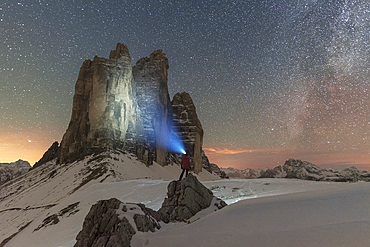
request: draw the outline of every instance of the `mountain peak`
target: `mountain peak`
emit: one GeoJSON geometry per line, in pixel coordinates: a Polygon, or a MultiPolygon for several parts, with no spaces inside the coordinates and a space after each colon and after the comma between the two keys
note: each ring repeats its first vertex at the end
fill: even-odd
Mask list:
{"type": "MultiPolygon", "coordinates": [[[[118,43],[115,50],[111,51],[109,58],[95,57],[93,61],[87,59],[81,67],[75,88],[71,120],[57,152],[60,163],[68,163],[81,159],[87,155],[101,152],[110,149],[125,150],[136,155],[142,161],[149,166],[155,161],[163,166],[168,164],[172,154],[168,151],[173,137],[183,135],[184,129],[179,133],[177,127],[174,128],[173,122],[178,122],[179,114],[173,113],[173,109],[179,107],[172,105],[169,96],[167,82],[168,59],[162,50],[156,50],[150,56],[139,59],[134,67],[132,67],[129,51],[126,45],[118,43]]],[[[196,173],[202,171],[202,154],[203,132],[200,122],[195,112],[195,107],[188,93],[182,93],[183,98],[182,102],[186,102],[187,111],[197,130],[192,134],[188,128],[184,131],[193,135],[197,133],[192,139],[192,143],[187,148],[190,158],[194,161],[196,173]]]]}
{"type": "Polygon", "coordinates": [[[129,52],[129,51],[126,45],[119,43],[117,43],[116,48],[116,49],[111,51],[109,57],[109,59],[113,59],[128,58],[131,60],[131,58],[129,52]]]}

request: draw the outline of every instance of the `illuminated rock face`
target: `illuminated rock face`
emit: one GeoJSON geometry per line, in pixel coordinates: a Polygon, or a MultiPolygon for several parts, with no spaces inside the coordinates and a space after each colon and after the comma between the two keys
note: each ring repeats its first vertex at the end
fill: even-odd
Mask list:
{"type": "Polygon", "coordinates": [[[146,146],[149,146],[155,156],[154,159],[161,165],[166,165],[167,163],[166,159],[168,155],[167,148],[168,145],[172,122],[172,109],[168,91],[167,80],[168,60],[166,56],[160,49],[151,54],[149,58],[147,57],[140,59],[133,68],[133,74],[136,85],[136,97],[139,110],[138,115],[143,125],[144,137],[146,146]]]}
{"type": "Polygon", "coordinates": [[[203,129],[201,124],[196,113],[196,109],[194,104],[189,94],[185,92],[181,93],[178,93],[174,96],[172,101],[173,117],[173,129],[179,136],[183,142],[187,153],[192,161],[191,163],[194,167],[194,171],[197,173],[202,170],[202,155],[203,133],[203,129]]]}
{"type": "Polygon", "coordinates": [[[75,89],[75,94],[73,100],[72,117],[68,128],[61,143],[60,162],[68,162],[73,161],[86,155],[109,147],[116,148],[123,148],[125,144],[126,135],[132,132],[136,132],[136,113],[135,90],[132,74],[132,70],[131,59],[127,47],[122,44],[117,44],[116,50],[112,51],[109,59],[102,58],[96,56],[93,61],[87,59],[81,67],[75,89]]]}
{"type": "Polygon", "coordinates": [[[71,120],[67,130],[64,135],[58,151],[59,163],[73,162],[90,154],[100,152],[109,148],[125,150],[136,154],[138,158],[148,165],[155,161],[163,166],[169,163],[168,147],[172,130],[177,133],[177,129],[171,129],[175,126],[179,126],[179,130],[195,167],[194,169],[197,173],[201,171],[203,130],[195,112],[195,107],[188,93],[177,94],[171,104],[168,91],[167,80],[168,60],[165,54],[160,50],[153,52],[150,56],[140,59],[133,68],[130,55],[126,45],[117,44],[116,50],[111,51],[109,59],[96,56],[93,61],[87,59],[81,67],[75,89],[71,120]],[[175,124],[173,125],[173,116],[175,116],[175,124]],[[176,111],[173,115],[173,106],[176,111]]]}

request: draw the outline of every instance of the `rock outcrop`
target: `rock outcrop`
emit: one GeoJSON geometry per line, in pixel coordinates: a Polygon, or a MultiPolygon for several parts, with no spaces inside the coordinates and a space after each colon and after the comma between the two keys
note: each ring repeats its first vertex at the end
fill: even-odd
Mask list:
{"type": "Polygon", "coordinates": [[[164,222],[177,221],[184,221],[189,219],[197,213],[202,210],[210,207],[213,201],[215,206],[219,209],[227,205],[224,201],[213,196],[212,191],[207,188],[201,183],[197,179],[196,177],[191,174],[189,174],[186,178],[180,181],[173,181],[168,185],[168,189],[167,196],[158,212],[163,215],[162,218],[164,222]]]}
{"type": "Polygon", "coordinates": [[[361,171],[354,167],[347,168],[340,171],[332,169],[323,169],[309,162],[293,159],[288,159],[283,166],[278,166],[272,169],[267,168],[252,170],[254,169],[250,169],[240,170],[233,168],[222,169],[229,177],[248,178],[293,178],[306,180],[321,181],[346,182],[353,182],[361,180],[364,181],[370,181],[370,173],[366,171],[361,171]]]}
{"type": "Polygon", "coordinates": [[[182,141],[194,167],[194,172],[199,173],[202,169],[202,159],[203,153],[202,149],[203,141],[203,136],[204,132],[201,124],[196,113],[196,109],[194,104],[189,94],[185,92],[175,94],[172,101],[173,117],[173,129],[175,133],[177,133],[182,141]]]}
{"type": "MultiPolygon", "coordinates": [[[[130,205],[129,207],[117,199],[113,197],[112,199],[99,201],[99,202],[92,206],[84,221],[82,230],[78,234],[76,238],[77,241],[74,247],[83,247],[122,246],[130,246],[130,244],[132,237],[136,232],[132,223],[132,219],[125,216],[126,212],[140,209],[139,205],[130,205]]],[[[137,216],[142,214],[133,214],[137,216]]]]}
{"type": "Polygon", "coordinates": [[[220,178],[229,178],[224,171],[221,170],[216,164],[212,163],[210,163],[208,158],[203,151],[202,158],[202,168],[203,168],[208,171],[208,172],[217,174],[220,178]]]}
{"type": "Polygon", "coordinates": [[[224,201],[213,196],[213,193],[197,180],[195,176],[189,174],[186,178],[180,181],[172,181],[168,186],[167,199],[166,197],[161,207],[157,212],[151,209],[142,204],[124,203],[115,198],[107,200],[102,200],[93,205],[85,218],[83,225],[83,229],[79,232],[76,238],[77,241],[74,247],[107,247],[109,246],[122,247],[130,246],[131,239],[138,231],[145,232],[154,232],[161,229],[161,223],[166,223],[179,221],[181,222],[189,219],[201,210],[212,207],[216,210],[223,208],[227,205],[224,201]]]}
{"type": "Polygon", "coordinates": [[[18,161],[10,163],[0,163],[0,185],[1,185],[13,179],[26,173],[31,169],[31,165],[27,161],[19,160],[18,161]]]}
{"type": "Polygon", "coordinates": [[[63,137],[60,148],[61,149],[59,159],[61,163],[73,161],[94,152],[109,148],[123,148],[125,144],[126,134],[131,132],[135,132],[137,115],[136,112],[135,89],[132,74],[131,58],[127,46],[118,43],[115,51],[111,51],[110,58],[107,59],[95,56],[94,61],[86,60],[81,67],[75,88],[75,94],[73,100],[72,116],[67,130],[63,137]]]}
{"type": "Polygon", "coordinates": [[[58,157],[59,144],[56,140],[44,154],[42,158],[34,164],[33,168],[35,168],[41,166],[41,165],[46,163],[58,157]]]}
{"type": "MultiPolygon", "coordinates": [[[[110,52],[109,59],[95,56],[94,61],[86,60],[80,69],[75,88],[71,120],[57,151],[59,163],[68,163],[82,158],[89,154],[98,153],[108,149],[114,149],[125,150],[136,155],[142,161],[149,166],[155,161],[163,166],[168,164],[175,160],[179,161],[177,156],[168,151],[173,133],[181,137],[192,161],[194,172],[199,173],[202,169],[202,157],[203,129],[197,116],[194,104],[189,94],[185,93],[177,93],[171,102],[168,91],[167,79],[169,66],[167,56],[160,50],[154,51],[150,56],[139,59],[133,68],[130,55],[127,46],[118,43],[116,49],[110,52]]],[[[43,157],[36,165],[39,166],[54,155],[54,149],[47,153],[47,157],[43,157]]]]}
{"type": "Polygon", "coordinates": [[[133,235],[138,231],[145,232],[151,231],[152,233],[161,228],[160,224],[161,218],[159,213],[149,208],[146,208],[144,204],[124,203],[115,198],[112,198],[108,200],[102,200],[93,205],[85,218],[83,225],[83,229],[79,232],[76,238],[77,241],[74,247],[98,247],[107,246],[124,247],[129,246],[133,235]]]}

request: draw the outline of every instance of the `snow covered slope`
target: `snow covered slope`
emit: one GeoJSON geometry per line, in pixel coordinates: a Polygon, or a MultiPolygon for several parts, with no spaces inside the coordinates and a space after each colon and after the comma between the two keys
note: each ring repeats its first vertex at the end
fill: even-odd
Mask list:
{"type": "MultiPolygon", "coordinates": [[[[177,165],[163,167],[155,163],[149,167],[137,160],[135,156],[111,151],[88,157],[80,161],[69,164],[57,164],[54,160],[32,170],[24,175],[10,181],[0,187],[0,243],[6,239],[11,244],[11,240],[19,239],[26,231],[30,234],[27,238],[27,246],[41,246],[39,240],[52,234],[57,241],[58,237],[65,238],[61,233],[65,231],[70,232],[75,237],[82,225],[83,220],[90,207],[99,200],[115,197],[123,201],[127,201],[125,197],[132,194],[140,196],[140,193],[133,193],[152,179],[157,179],[156,183],[164,183],[160,205],[165,195],[167,181],[178,179],[181,169],[177,165]],[[67,217],[75,220],[72,228],[66,229],[63,223],[67,217]],[[48,225],[57,225],[58,234],[49,230],[48,225]],[[136,180],[139,179],[147,179],[131,185],[127,180],[136,180]]],[[[196,175],[200,181],[220,179],[217,175],[204,171],[196,175]]],[[[128,199],[137,202],[145,202],[145,192],[144,197],[138,198],[134,196],[128,199]]],[[[45,246],[54,246],[58,241],[44,245],[45,246]]],[[[25,246],[23,245],[9,245],[13,246],[25,246]]],[[[154,188],[150,186],[149,190],[154,188]]]]}
{"type": "Polygon", "coordinates": [[[261,247],[298,246],[302,247],[309,246],[369,246],[370,240],[370,183],[361,182],[354,184],[346,184],[342,186],[291,194],[246,200],[230,205],[223,209],[208,215],[191,224],[171,225],[154,234],[146,234],[134,235],[134,241],[140,246],[160,246],[164,247],[175,246],[179,247],[184,246],[240,246],[261,247]]]}
{"type": "MultiPolygon", "coordinates": [[[[217,176],[204,172],[197,176],[214,194],[229,203],[235,203],[217,212],[204,216],[204,214],[196,215],[191,224],[176,223],[167,225],[163,224],[160,231],[153,233],[137,233],[131,242],[132,246],[185,246],[247,246],[273,246],[316,246],[320,240],[329,247],[331,243],[347,243],[351,241],[362,244],[367,239],[363,232],[369,232],[370,221],[369,201],[370,183],[339,183],[319,182],[290,179],[216,180],[217,176]],[[317,236],[312,242],[306,239],[317,236]],[[350,232],[349,236],[343,235],[346,231],[350,232]]],[[[0,241],[5,246],[38,246],[73,246],[77,235],[81,229],[85,217],[93,204],[100,200],[114,197],[124,202],[142,203],[155,210],[159,209],[165,197],[169,180],[177,179],[181,170],[178,166],[161,167],[157,164],[147,167],[132,156],[120,153],[105,153],[66,165],[56,165],[55,160],[32,170],[28,173],[0,187],[0,241]]]]}
{"type": "Polygon", "coordinates": [[[31,166],[28,161],[18,160],[18,161],[10,163],[0,163],[0,185],[1,185],[12,179],[13,179],[26,173],[31,167],[31,166]]]}

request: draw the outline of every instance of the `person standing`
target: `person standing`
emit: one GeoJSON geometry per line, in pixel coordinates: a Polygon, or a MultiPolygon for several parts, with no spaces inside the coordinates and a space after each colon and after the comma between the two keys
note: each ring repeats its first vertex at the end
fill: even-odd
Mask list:
{"type": "Polygon", "coordinates": [[[186,171],[186,178],[188,175],[188,173],[191,168],[190,160],[187,154],[188,153],[185,153],[181,161],[181,164],[182,172],[179,179],[180,182],[183,176],[185,171],[186,171]]]}

